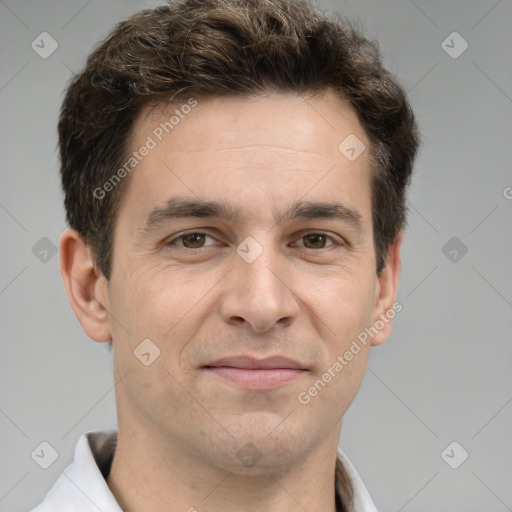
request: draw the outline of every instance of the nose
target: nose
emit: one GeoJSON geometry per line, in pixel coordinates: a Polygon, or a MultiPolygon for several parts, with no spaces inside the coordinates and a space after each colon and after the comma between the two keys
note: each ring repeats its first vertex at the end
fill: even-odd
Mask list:
{"type": "Polygon", "coordinates": [[[289,326],[298,315],[300,308],[299,302],[292,290],[292,280],[289,269],[286,265],[273,250],[267,247],[257,259],[249,263],[237,254],[234,255],[233,269],[226,277],[219,310],[224,321],[232,325],[247,326],[255,332],[265,332],[276,326],[289,326]]]}

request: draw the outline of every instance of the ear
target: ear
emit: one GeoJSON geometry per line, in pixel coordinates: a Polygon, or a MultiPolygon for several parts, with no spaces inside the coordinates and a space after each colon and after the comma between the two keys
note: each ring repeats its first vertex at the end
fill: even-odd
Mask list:
{"type": "Polygon", "coordinates": [[[371,346],[377,346],[385,342],[391,334],[392,328],[392,320],[397,312],[401,311],[402,305],[396,303],[396,298],[401,268],[401,262],[400,251],[403,238],[403,231],[400,231],[395,240],[388,250],[385,266],[381,274],[378,278],[376,300],[375,304],[373,324],[378,332],[371,340],[371,346]]]}
{"type": "Polygon", "coordinates": [[[71,306],[85,333],[94,340],[100,342],[110,341],[112,337],[108,319],[108,281],[95,267],[91,248],[84,241],[78,232],[72,229],[67,229],[60,238],[60,264],[61,274],[71,306]]]}

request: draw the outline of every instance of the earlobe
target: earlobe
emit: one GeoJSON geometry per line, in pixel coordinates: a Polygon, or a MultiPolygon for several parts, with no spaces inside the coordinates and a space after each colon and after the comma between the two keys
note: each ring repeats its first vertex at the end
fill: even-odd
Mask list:
{"type": "Polygon", "coordinates": [[[388,250],[385,267],[378,279],[377,293],[374,311],[374,326],[378,333],[372,338],[371,345],[376,346],[385,342],[390,336],[392,329],[392,321],[396,313],[402,308],[397,308],[396,299],[401,268],[401,262],[400,251],[403,238],[402,230],[397,236],[395,240],[388,250]]]}
{"type": "Polygon", "coordinates": [[[87,245],[77,231],[68,228],[61,237],[60,244],[60,264],[61,274],[71,306],[85,333],[94,340],[100,342],[110,341],[112,337],[108,319],[108,297],[105,277],[96,270],[91,248],[87,245]]]}

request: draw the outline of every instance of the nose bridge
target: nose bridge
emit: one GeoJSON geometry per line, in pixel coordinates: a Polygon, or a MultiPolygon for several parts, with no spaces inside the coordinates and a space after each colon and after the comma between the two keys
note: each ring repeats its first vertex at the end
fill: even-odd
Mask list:
{"type": "Polygon", "coordinates": [[[242,261],[237,262],[234,269],[246,285],[248,294],[257,295],[261,293],[270,294],[271,298],[276,294],[280,294],[282,290],[284,276],[280,277],[279,256],[276,251],[268,242],[264,247],[254,240],[253,238],[241,243],[237,248],[237,253],[242,261]]]}
{"type": "Polygon", "coordinates": [[[264,245],[259,244],[255,239],[249,237],[238,246],[233,261],[233,267],[221,306],[221,312],[226,322],[246,322],[251,325],[254,330],[260,331],[269,329],[278,322],[288,322],[298,314],[298,304],[287,282],[287,273],[281,264],[278,252],[270,244],[264,245]]]}

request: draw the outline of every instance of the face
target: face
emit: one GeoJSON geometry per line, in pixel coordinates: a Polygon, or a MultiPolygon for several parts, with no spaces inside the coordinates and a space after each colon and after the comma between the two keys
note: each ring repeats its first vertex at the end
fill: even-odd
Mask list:
{"type": "Polygon", "coordinates": [[[275,94],[251,99],[217,98],[198,100],[188,114],[178,105],[146,109],[136,123],[131,142],[132,150],[152,146],[133,169],[117,219],[111,277],[107,290],[109,324],[113,340],[117,392],[119,423],[156,436],[177,450],[232,471],[245,471],[242,454],[256,452],[265,465],[292,463],[328,441],[337,445],[342,417],[358,390],[366,367],[369,344],[358,343],[357,353],[352,343],[364,329],[373,325],[379,313],[379,290],[372,233],[370,180],[368,148],[355,160],[347,158],[338,146],[351,133],[369,148],[369,142],[353,110],[330,91],[317,98],[275,94]],[[161,128],[177,108],[182,115],[169,133],[161,128]],[[145,353],[142,363],[133,353],[145,353]]]}

